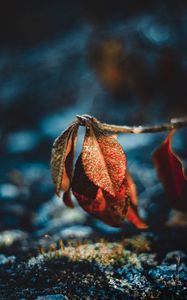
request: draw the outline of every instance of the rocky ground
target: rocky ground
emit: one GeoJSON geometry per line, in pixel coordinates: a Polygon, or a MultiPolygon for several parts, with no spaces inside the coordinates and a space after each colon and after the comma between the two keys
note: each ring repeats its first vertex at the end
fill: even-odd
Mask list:
{"type": "MultiPolygon", "coordinates": [[[[139,232],[128,226],[120,230],[111,228],[91,220],[77,207],[70,215],[62,210],[61,215],[64,225],[58,225],[57,218],[52,221],[57,224],[50,226],[47,231],[40,230],[31,235],[20,230],[3,231],[0,235],[0,248],[1,252],[0,259],[0,299],[47,299],[144,299],[187,299],[187,260],[186,253],[187,247],[185,238],[186,234],[185,229],[162,228],[162,232],[150,230],[139,232]]],[[[53,202],[53,209],[59,210],[59,204],[53,202]]]]}

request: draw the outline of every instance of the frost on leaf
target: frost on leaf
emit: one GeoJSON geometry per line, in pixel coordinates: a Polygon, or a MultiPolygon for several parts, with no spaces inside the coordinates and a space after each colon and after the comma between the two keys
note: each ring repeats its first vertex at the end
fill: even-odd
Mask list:
{"type": "Polygon", "coordinates": [[[75,122],[66,129],[55,141],[53,145],[51,160],[51,168],[52,178],[56,188],[56,192],[58,196],[60,195],[60,191],[62,190],[68,193],[63,197],[66,199],[68,198],[71,181],[73,166],[73,162],[76,140],[77,132],[78,128],[78,124],[75,122]]]}
{"type": "Polygon", "coordinates": [[[82,161],[85,172],[92,183],[106,191],[111,195],[115,196],[121,185],[124,179],[126,170],[126,158],[122,148],[114,137],[105,135],[104,133],[97,129],[94,130],[91,126],[86,131],[85,139],[83,144],[82,155],[82,161]]]}
{"type": "Polygon", "coordinates": [[[165,140],[156,150],[153,155],[153,160],[157,170],[159,176],[165,188],[168,195],[168,200],[170,201],[172,208],[181,211],[187,211],[187,178],[184,172],[184,168],[180,159],[173,151],[171,145],[171,141],[174,133],[173,129],[168,135],[165,140]]]}

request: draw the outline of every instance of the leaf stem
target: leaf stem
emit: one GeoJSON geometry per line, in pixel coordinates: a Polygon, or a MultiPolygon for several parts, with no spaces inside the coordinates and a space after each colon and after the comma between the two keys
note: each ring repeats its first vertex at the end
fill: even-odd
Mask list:
{"type": "Polygon", "coordinates": [[[151,126],[131,126],[133,127],[127,126],[120,126],[111,124],[103,123],[99,121],[95,118],[91,116],[87,115],[83,115],[81,116],[77,116],[81,126],[87,126],[88,123],[92,122],[97,124],[97,127],[104,131],[115,133],[132,133],[136,134],[145,133],[155,133],[174,129],[178,129],[187,126],[187,117],[181,118],[177,118],[171,119],[169,123],[151,126]]]}

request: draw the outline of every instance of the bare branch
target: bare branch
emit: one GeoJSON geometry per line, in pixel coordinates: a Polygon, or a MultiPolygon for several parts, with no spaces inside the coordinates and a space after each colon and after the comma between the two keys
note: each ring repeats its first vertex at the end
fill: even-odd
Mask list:
{"type": "Polygon", "coordinates": [[[179,118],[171,119],[169,123],[159,125],[149,126],[131,126],[133,127],[127,126],[120,126],[111,124],[103,123],[99,121],[95,118],[91,116],[87,115],[83,115],[81,116],[77,116],[78,119],[80,123],[80,125],[86,126],[91,123],[96,123],[98,128],[99,128],[104,131],[115,133],[132,133],[136,134],[143,133],[154,133],[175,129],[181,128],[187,126],[187,117],[183,118],[179,118]]]}

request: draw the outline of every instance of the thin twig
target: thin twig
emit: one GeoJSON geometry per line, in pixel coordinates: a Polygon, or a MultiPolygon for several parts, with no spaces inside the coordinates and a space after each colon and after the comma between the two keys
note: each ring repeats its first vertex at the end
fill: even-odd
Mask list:
{"type": "Polygon", "coordinates": [[[183,118],[179,118],[171,119],[169,123],[159,125],[151,126],[131,126],[133,127],[127,126],[120,126],[111,124],[103,123],[99,121],[95,118],[91,116],[87,115],[83,115],[81,116],[77,116],[78,119],[80,123],[80,125],[87,126],[88,123],[92,122],[97,124],[97,127],[104,131],[116,133],[132,133],[136,134],[143,133],[155,133],[169,130],[174,129],[178,129],[187,126],[187,117],[183,118]]]}

